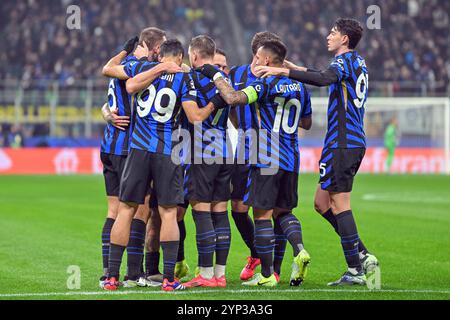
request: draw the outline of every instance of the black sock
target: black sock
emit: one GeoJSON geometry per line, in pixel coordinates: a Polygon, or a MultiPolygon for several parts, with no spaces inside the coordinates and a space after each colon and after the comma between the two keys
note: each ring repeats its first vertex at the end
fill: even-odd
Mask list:
{"type": "Polygon", "coordinates": [[[115,277],[117,281],[119,279],[121,262],[122,262],[122,257],[124,252],[126,248],[125,246],[122,246],[111,243],[110,246],[109,263],[108,278],[115,277]]]}
{"type": "Polygon", "coordinates": [[[248,212],[243,213],[237,212],[232,211],[232,216],[237,228],[240,233],[242,238],[251,252],[251,256],[254,258],[258,258],[257,250],[256,250],[254,242],[255,240],[254,238],[255,228],[252,220],[248,214],[248,212]]]}
{"type": "Polygon", "coordinates": [[[362,270],[360,261],[359,256],[359,252],[358,248],[359,238],[356,225],[351,210],[340,213],[336,216],[336,220],[338,225],[339,234],[341,238],[341,242],[343,249],[346,261],[349,268],[355,268],[358,272],[362,270]]]}
{"type": "Polygon", "coordinates": [[[184,252],[184,242],[186,238],[186,229],[184,220],[180,220],[182,221],[178,221],[178,225],[180,234],[179,248],[178,249],[177,262],[183,261],[185,259],[184,252]]]}
{"type": "Polygon", "coordinates": [[[290,212],[281,213],[277,218],[286,237],[290,243],[293,249],[294,256],[297,256],[303,248],[303,243],[301,226],[300,222],[295,215],[290,212]]]}
{"type": "Polygon", "coordinates": [[[110,218],[106,218],[102,231],[102,249],[103,271],[105,276],[108,272],[108,263],[110,248],[110,236],[111,230],[115,221],[114,219],[110,218]]]}
{"type": "Polygon", "coordinates": [[[160,253],[158,252],[146,252],[145,257],[145,268],[146,274],[151,275],[159,274],[160,273],[159,269],[159,265],[160,253]]]}
{"type": "Polygon", "coordinates": [[[131,225],[129,242],[127,248],[127,255],[128,259],[127,261],[128,271],[127,273],[129,278],[133,280],[140,276],[142,261],[144,250],[145,241],[146,225],[142,220],[137,219],[133,219],[131,225]]]}
{"type": "Polygon", "coordinates": [[[219,212],[212,213],[212,219],[216,234],[216,264],[224,266],[226,265],[227,259],[229,253],[231,241],[231,233],[230,224],[227,211],[218,213],[219,212]]]}
{"type": "MultiPolygon", "coordinates": [[[[337,222],[336,219],[336,218],[331,209],[330,209],[322,215],[333,227],[336,233],[339,235],[337,222]]],[[[358,248],[359,252],[365,255],[366,253],[367,255],[368,251],[360,238],[358,248]]]]}
{"type": "Polygon", "coordinates": [[[199,257],[198,267],[213,267],[213,261],[216,244],[216,235],[213,224],[212,218],[210,212],[204,212],[192,210],[194,220],[196,227],[196,240],[199,257]]]}
{"type": "Polygon", "coordinates": [[[335,232],[339,234],[338,230],[338,226],[337,223],[336,218],[331,209],[330,209],[322,215],[331,225],[334,228],[335,232]]]}
{"type": "Polygon", "coordinates": [[[167,278],[169,282],[173,282],[174,280],[174,272],[176,261],[179,243],[179,241],[164,241],[160,243],[163,253],[163,266],[164,264],[163,272],[165,280],[167,278]]]}
{"type": "Polygon", "coordinates": [[[276,272],[279,276],[281,273],[281,267],[285,252],[285,251],[287,240],[286,236],[284,234],[278,219],[274,219],[274,231],[275,237],[274,258],[273,264],[274,266],[274,272],[276,272]]]}
{"type": "Polygon", "coordinates": [[[273,255],[275,239],[274,231],[272,225],[272,220],[255,220],[255,247],[257,251],[258,255],[261,260],[261,268],[263,277],[270,277],[273,273],[273,255]]]}

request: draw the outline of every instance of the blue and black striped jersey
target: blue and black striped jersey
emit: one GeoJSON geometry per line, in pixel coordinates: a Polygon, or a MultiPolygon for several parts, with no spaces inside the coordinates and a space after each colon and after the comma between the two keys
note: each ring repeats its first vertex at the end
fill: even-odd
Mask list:
{"type": "Polygon", "coordinates": [[[278,164],[280,169],[291,172],[299,172],[300,162],[300,156],[298,138],[298,131],[300,119],[310,117],[312,113],[310,95],[303,84],[297,81],[284,77],[278,77],[273,76],[266,78],[258,79],[243,91],[249,96],[249,102],[256,102],[256,110],[258,119],[260,123],[259,135],[258,167],[266,167],[278,164]],[[264,135],[261,129],[267,131],[267,139],[264,135]],[[272,135],[280,141],[272,141],[272,135]]]}
{"type": "MultiPolygon", "coordinates": [[[[237,117],[238,129],[240,129],[238,136],[238,145],[235,156],[236,159],[242,159],[247,162],[251,157],[250,152],[250,139],[243,133],[247,130],[252,129],[257,130],[258,126],[258,121],[254,104],[249,104],[245,105],[239,105],[234,108],[237,117]],[[244,145],[245,149],[238,147],[244,145]]],[[[258,78],[251,72],[251,64],[246,65],[238,66],[234,67],[230,70],[229,77],[232,87],[236,90],[242,90],[248,86],[258,78]]],[[[256,142],[253,142],[256,146],[256,142]]]]}
{"type": "Polygon", "coordinates": [[[332,84],[329,89],[328,120],[328,128],[324,144],[324,148],[366,148],[366,142],[364,128],[364,121],[365,105],[368,95],[368,73],[365,61],[356,51],[351,51],[338,56],[333,60],[330,67],[334,70],[338,78],[338,82],[332,84]]]}
{"type": "MultiPolygon", "coordinates": [[[[172,137],[173,132],[177,129],[182,102],[189,101],[196,101],[197,97],[197,93],[192,79],[190,75],[186,73],[177,73],[175,74],[165,74],[156,79],[148,88],[135,95],[135,105],[137,114],[132,134],[130,147],[136,149],[143,150],[154,153],[159,153],[167,155],[171,155],[173,146],[172,137]]],[[[125,70],[130,77],[132,77],[151,68],[155,63],[146,62],[142,63],[130,63],[125,66],[125,70]]]]}
{"type": "MultiPolygon", "coordinates": [[[[192,146],[196,145],[202,148],[193,148],[194,154],[197,159],[222,157],[223,158],[227,158],[227,124],[230,108],[228,105],[227,107],[213,111],[208,118],[202,122],[202,130],[194,130],[194,126],[189,123],[188,126],[193,140],[192,146]]],[[[206,107],[212,98],[219,92],[213,81],[208,78],[198,71],[193,71],[191,74],[197,93],[197,103],[200,108],[206,107]]],[[[227,79],[225,74],[221,72],[225,79],[227,79]]]]}
{"type": "MultiPolygon", "coordinates": [[[[120,155],[128,155],[130,135],[132,131],[132,122],[130,125],[123,131],[116,128],[110,124],[106,125],[103,138],[101,145],[101,152],[109,154],[120,155]]],[[[126,88],[125,81],[117,79],[111,79],[109,83],[108,94],[108,103],[110,110],[118,108],[118,116],[129,116],[132,120],[131,96],[127,93],[126,88]]],[[[122,63],[122,65],[132,62],[138,62],[137,58],[133,56],[128,56],[122,63]]]]}

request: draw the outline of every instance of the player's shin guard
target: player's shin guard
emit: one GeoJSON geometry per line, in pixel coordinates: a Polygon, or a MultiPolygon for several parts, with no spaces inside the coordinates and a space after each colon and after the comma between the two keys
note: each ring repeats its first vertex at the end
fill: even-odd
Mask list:
{"type": "Polygon", "coordinates": [[[115,277],[113,278],[119,279],[121,262],[122,262],[122,257],[124,252],[126,248],[125,246],[122,246],[111,243],[110,245],[109,264],[108,277],[110,278],[115,277]]]}
{"type": "Polygon", "coordinates": [[[165,241],[160,243],[163,253],[163,260],[164,270],[163,268],[164,279],[168,279],[169,283],[174,281],[174,272],[178,251],[179,241],[165,241]]]}
{"type": "Polygon", "coordinates": [[[258,255],[261,261],[261,272],[264,277],[269,277],[274,273],[273,266],[273,254],[275,238],[274,232],[271,220],[255,220],[255,246],[258,255]]]}
{"type": "MultiPolygon", "coordinates": [[[[334,229],[337,234],[339,235],[337,222],[336,219],[336,218],[331,209],[330,209],[322,215],[331,225],[334,229]]],[[[359,248],[359,253],[363,255],[369,253],[367,249],[363,243],[361,239],[359,241],[358,250],[359,248]]]]}
{"type": "MultiPolygon", "coordinates": [[[[217,266],[226,266],[228,254],[230,249],[231,239],[231,233],[230,224],[227,211],[218,213],[219,212],[212,213],[213,224],[215,229],[216,235],[216,269],[225,269],[223,268],[217,268],[217,266]]],[[[219,278],[223,276],[222,272],[216,272],[215,276],[219,278]]]]}
{"type": "Polygon", "coordinates": [[[351,210],[340,213],[336,217],[339,234],[341,238],[341,242],[343,249],[346,261],[349,269],[355,269],[356,272],[360,272],[362,269],[359,257],[359,249],[358,251],[359,238],[356,225],[351,210]]]}
{"type": "Polygon", "coordinates": [[[115,221],[114,219],[110,218],[106,218],[102,231],[102,249],[103,271],[105,276],[108,272],[108,263],[110,248],[110,236],[111,230],[115,221]]]}
{"type": "Polygon", "coordinates": [[[286,212],[280,214],[277,218],[286,237],[292,246],[293,248],[294,256],[297,256],[303,248],[303,243],[301,226],[300,222],[295,215],[290,212],[286,212]]]}
{"type": "Polygon", "coordinates": [[[199,257],[199,262],[198,264],[200,268],[213,268],[213,261],[216,244],[216,233],[214,229],[212,218],[210,212],[203,212],[192,210],[193,214],[194,221],[196,226],[196,238],[197,246],[199,257]]]}
{"type": "Polygon", "coordinates": [[[131,225],[129,242],[127,248],[127,255],[128,259],[127,261],[128,271],[127,273],[129,278],[134,280],[141,275],[141,271],[142,259],[143,257],[145,240],[146,224],[141,220],[137,219],[133,219],[131,225]]]}
{"type": "Polygon", "coordinates": [[[186,238],[186,229],[184,220],[180,220],[182,221],[178,221],[178,225],[180,234],[180,239],[178,252],[177,257],[177,262],[183,261],[185,259],[184,252],[184,242],[186,238]]]}
{"type": "Polygon", "coordinates": [[[248,214],[248,212],[243,213],[237,212],[232,211],[232,216],[237,228],[240,233],[242,238],[251,252],[251,256],[254,258],[259,258],[256,250],[254,244],[255,239],[254,238],[255,228],[252,220],[248,214]]]}
{"type": "Polygon", "coordinates": [[[274,266],[274,272],[278,274],[279,276],[281,273],[281,267],[285,252],[286,245],[287,241],[287,239],[283,231],[279,222],[279,219],[274,219],[274,231],[275,237],[274,258],[273,264],[274,266]]]}

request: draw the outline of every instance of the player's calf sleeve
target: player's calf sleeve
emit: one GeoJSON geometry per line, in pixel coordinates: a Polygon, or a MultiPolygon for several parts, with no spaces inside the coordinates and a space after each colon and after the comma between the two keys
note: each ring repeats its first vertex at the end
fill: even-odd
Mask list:
{"type": "Polygon", "coordinates": [[[105,275],[108,273],[108,263],[110,248],[110,236],[111,230],[115,221],[114,219],[110,218],[106,218],[102,231],[102,253],[103,267],[103,271],[105,275]]]}
{"type": "Polygon", "coordinates": [[[220,265],[225,266],[227,261],[227,258],[229,253],[231,241],[231,233],[230,224],[227,211],[218,213],[219,212],[212,213],[213,224],[215,229],[216,235],[216,265],[220,265]]]}
{"type": "MultiPolygon", "coordinates": [[[[331,209],[330,209],[322,215],[332,226],[337,234],[339,235],[337,222],[336,219],[336,218],[331,209]]],[[[358,248],[360,253],[363,255],[367,254],[368,252],[367,248],[366,248],[361,239],[360,238],[358,248]]]]}
{"type": "Polygon", "coordinates": [[[141,220],[137,219],[133,219],[131,225],[129,242],[127,248],[127,255],[128,259],[127,261],[128,271],[128,275],[130,279],[134,279],[140,275],[141,271],[142,260],[144,251],[145,238],[146,228],[146,224],[141,220]]]}
{"type": "Polygon", "coordinates": [[[282,262],[284,257],[287,240],[286,236],[285,236],[278,219],[274,219],[274,233],[275,237],[274,258],[273,264],[274,266],[274,272],[275,272],[279,275],[280,275],[282,262]]]}
{"type": "Polygon", "coordinates": [[[125,246],[122,246],[111,243],[110,245],[109,264],[108,277],[114,277],[118,280],[119,279],[120,269],[123,254],[126,248],[125,246]]]}
{"type": "Polygon", "coordinates": [[[248,214],[248,212],[243,213],[237,212],[232,211],[232,216],[236,226],[242,238],[251,252],[251,256],[254,258],[258,258],[258,255],[254,245],[254,236],[255,230],[254,225],[252,220],[248,214]]]}
{"type": "Polygon", "coordinates": [[[159,265],[160,253],[158,252],[146,252],[145,257],[145,270],[148,275],[152,275],[159,274],[159,265]]]}
{"type": "Polygon", "coordinates": [[[297,256],[303,248],[303,244],[301,224],[297,217],[290,212],[286,212],[279,215],[277,218],[286,237],[290,243],[293,248],[294,256],[297,256]]]}
{"type": "Polygon", "coordinates": [[[351,210],[336,215],[336,219],[338,226],[339,234],[341,238],[341,242],[347,264],[349,268],[355,268],[358,272],[362,270],[360,261],[359,256],[358,243],[359,245],[359,238],[356,225],[351,210]]]}
{"type": "Polygon", "coordinates": [[[196,227],[196,237],[197,247],[199,256],[199,260],[198,267],[213,267],[213,262],[214,254],[216,246],[216,235],[213,224],[211,214],[210,212],[204,212],[192,210],[194,220],[196,227]]]}
{"type": "Polygon", "coordinates": [[[163,253],[163,270],[164,278],[167,278],[169,282],[173,282],[174,280],[174,270],[175,268],[177,255],[178,251],[179,241],[163,241],[162,243],[161,241],[161,246],[163,253]]]}
{"type": "Polygon", "coordinates": [[[184,220],[180,220],[182,221],[178,221],[178,225],[180,234],[180,238],[178,251],[177,258],[177,262],[183,261],[185,259],[184,252],[184,242],[186,238],[186,229],[184,220]]]}
{"type": "Polygon", "coordinates": [[[258,255],[261,261],[261,268],[263,277],[268,277],[274,273],[273,264],[273,254],[275,238],[274,232],[271,220],[255,220],[255,246],[258,255]]]}

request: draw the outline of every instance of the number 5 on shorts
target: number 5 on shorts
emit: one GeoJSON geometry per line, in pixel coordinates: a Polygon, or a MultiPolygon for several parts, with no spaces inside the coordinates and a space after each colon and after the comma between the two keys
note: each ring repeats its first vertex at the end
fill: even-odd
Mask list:
{"type": "Polygon", "coordinates": [[[323,177],[325,176],[326,172],[326,163],[320,163],[320,167],[319,165],[320,171],[320,176],[323,177]]]}

